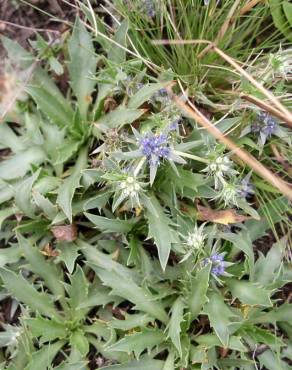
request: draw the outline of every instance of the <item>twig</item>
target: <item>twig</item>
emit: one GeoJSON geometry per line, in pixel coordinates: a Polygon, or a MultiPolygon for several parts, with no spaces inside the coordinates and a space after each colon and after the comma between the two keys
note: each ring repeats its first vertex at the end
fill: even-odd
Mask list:
{"type": "MultiPolygon", "coordinates": [[[[281,112],[272,106],[264,102],[264,101],[252,96],[244,94],[240,94],[240,97],[245,100],[250,102],[256,105],[267,112],[285,122],[286,120],[286,116],[281,112]]],[[[292,126],[289,122],[286,122],[290,125],[288,126],[292,126]]]]}
{"type": "Polygon", "coordinates": [[[247,72],[233,59],[211,42],[207,40],[153,40],[152,43],[156,45],[163,45],[167,44],[174,45],[179,44],[177,45],[190,44],[207,44],[211,46],[209,50],[213,50],[232,66],[243,76],[249,81],[264,95],[269,99],[271,103],[275,106],[282,112],[285,117],[285,122],[292,126],[292,116],[291,112],[283,106],[279,100],[268,90],[260,83],[256,80],[247,72]]]}
{"type": "Polygon", "coordinates": [[[224,144],[239,158],[246,164],[263,178],[265,179],[279,190],[287,197],[292,200],[292,188],[285,182],[279,177],[270,171],[255,158],[253,156],[243,149],[238,147],[231,139],[226,136],[203,115],[192,103],[191,107],[185,103],[177,96],[173,94],[171,89],[167,87],[168,92],[174,101],[180,109],[206,129],[209,133],[224,144]]]}
{"type": "Polygon", "coordinates": [[[49,29],[37,28],[25,26],[21,25],[11,22],[3,20],[0,20],[0,24],[5,24],[18,28],[30,30],[34,32],[45,32],[56,33],[60,33],[60,31],[58,30],[49,29]]]}
{"type": "Polygon", "coordinates": [[[240,11],[240,15],[243,15],[247,13],[248,12],[259,3],[263,2],[263,0],[252,0],[245,5],[243,7],[240,11]]]}

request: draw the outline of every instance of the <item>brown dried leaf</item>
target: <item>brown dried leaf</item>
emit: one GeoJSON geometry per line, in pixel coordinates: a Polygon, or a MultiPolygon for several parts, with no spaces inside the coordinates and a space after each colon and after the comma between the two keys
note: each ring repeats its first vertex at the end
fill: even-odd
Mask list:
{"type": "Polygon", "coordinates": [[[54,257],[59,256],[60,253],[56,250],[52,248],[52,247],[48,242],[48,245],[47,243],[41,252],[44,255],[50,257],[54,257]]]}
{"type": "Polygon", "coordinates": [[[107,113],[114,110],[117,106],[118,105],[116,101],[111,97],[107,97],[104,102],[104,109],[106,113],[107,113]]]}
{"type": "Polygon", "coordinates": [[[59,242],[60,241],[65,241],[69,242],[74,241],[77,237],[77,228],[75,224],[70,224],[72,225],[66,225],[54,226],[51,230],[53,234],[59,242]]]}
{"type": "Polygon", "coordinates": [[[197,215],[199,220],[204,221],[209,221],[225,225],[242,222],[246,220],[250,219],[253,217],[241,215],[236,213],[237,212],[233,209],[221,210],[216,210],[198,205],[197,204],[198,213],[197,215]]]}

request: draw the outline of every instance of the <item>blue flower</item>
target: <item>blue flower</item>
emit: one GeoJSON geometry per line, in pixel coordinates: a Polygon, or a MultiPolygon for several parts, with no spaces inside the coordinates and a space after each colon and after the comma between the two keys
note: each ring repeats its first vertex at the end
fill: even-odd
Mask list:
{"type": "Polygon", "coordinates": [[[211,271],[212,274],[217,277],[223,275],[225,272],[225,267],[224,254],[213,253],[210,257],[203,260],[203,265],[210,263],[212,264],[211,271]]]}
{"type": "Polygon", "coordinates": [[[251,132],[255,133],[255,134],[259,135],[259,142],[263,145],[265,144],[266,140],[272,136],[276,131],[278,127],[278,124],[276,120],[269,114],[265,112],[260,112],[257,116],[256,121],[251,124],[251,132]]]}
{"type": "Polygon", "coordinates": [[[149,163],[152,164],[159,165],[161,159],[165,159],[169,158],[170,153],[170,149],[168,145],[168,139],[166,135],[164,134],[155,135],[151,133],[146,134],[143,138],[141,138],[139,142],[142,153],[146,156],[149,163]]]}
{"type": "Polygon", "coordinates": [[[238,195],[239,195],[243,198],[247,198],[254,194],[254,187],[252,183],[250,181],[250,175],[252,174],[248,174],[245,178],[243,178],[239,185],[238,191],[238,195]]]}

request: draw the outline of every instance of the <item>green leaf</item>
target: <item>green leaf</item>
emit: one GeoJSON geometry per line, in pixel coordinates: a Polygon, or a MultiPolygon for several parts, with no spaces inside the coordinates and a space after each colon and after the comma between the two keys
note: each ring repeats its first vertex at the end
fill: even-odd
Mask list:
{"type": "Polygon", "coordinates": [[[59,259],[64,262],[70,274],[72,274],[73,270],[74,270],[75,262],[79,255],[78,250],[79,252],[79,247],[75,244],[71,242],[69,243],[59,243],[58,245],[58,249],[60,252],[59,259]]]}
{"type": "Polygon", "coordinates": [[[23,141],[22,142],[21,137],[17,136],[11,128],[4,122],[2,122],[0,126],[0,144],[4,146],[3,147],[11,149],[13,153],[16,153],[24,150],[25,149],[25,145],[23,141]]]}
{"type": "Polygon", "coordinates": [[[154,320],[147,315],[143,314],[125,314],[125,316],[123,320],[119,320],[115,318],[108,323],[109,327],[120,330],[127,331],[133,329],[137,327],[145,327],[150,322],[154,320]]]}
{"type": "Polygon", "coordinates": [[[14,207],[10,207],[8,208],[7,208],[0,210],[0,231],[2,227],[2,225],[7,218],[15,214],[16,211],[14,207]]]}
{"type": "Polygon", "coordinates": [[[57,203],[61,208],[70,222],[72,224],[72,202],[75,191],[80,185],[80,181],[82,174],[82,170],[86,168],[87,162],[87,150],[85,147],[80,153],[74,168],[72,174],[64,180],[62,185],[60,187],[58,192],[57,203]]]}
{"type": "Polygon", "coordinates": [[[273,282],[277,278],[277,274],[282,264],[282,259],[285,251],[286,241],[281,239],[279,242],[275,243],[269,251],[265,257],[262,253],[256,262],[255,267],[255,275],[254,280],[261,285],[265,286],[273,282]]]}
{"type": "Polygon", "coordinates": [[[32,195],[35,202],[38,207],[42,210],[44,214],[49,220],[53,220],[56,216],[58,211],[56,206],[51,203],[48,198],[45,197],[39,192],[35,189],[32,189],[32,195]]]}
{"type": "Polygon", "coordinates": [[[113,40],[115,41],[115,45],[113,43],[108,53],[108,59],[112,62],[117,63],[115,64],[120,64],[126,61],[126,51],[117,45],[120,45],[124,47],[126,47],[126,40],[128,29],[129,28],[128,21],[124,19],[115,33],[113,40]]]}
{"type": "Polygon", "coordinates": [[[76,318],[81,319],[83,316],[83,311],[82,311],[78,308],[83,302],[87,300],[88,294],[88,288],[89,284],[83,272],[82,268],[78,265],[76,270],[74,274],[69,276],[70,282],[71,284],[66,286],[66,289],[69,295],[69,304],[71,309],[72,309],[75,320],[76,318]]]}
{"type": "Polygon", "coordinates": [[[71,84],[74,93],[77,98],[80,112],[84,119],[86,116],[87,112],[93,90],[96,83],[95,78],[97,59],[95,55],[95,51],[91,36],[82,22],[79,17],[77,17],[74,26],[72,35],[69,40],[68,47],[70,57],[70,61],[68,64],[68,68],[70,76],[71,84]]]}
{"type": "Polygon", "coordinates": [[[223,298],[218,293],[213,293],[208,297],[209,301],[204,307],[204,312],[208,315],[210,322],[211,326],[215,331],[223,346],[227,348],[229,344],[229,338],[231,333],[230,329],[230,325],[232,324],[231,318],[235,317],[234,314],[224,302],[223,298]]]}
{"type": "Polygon", "coordinates": [[[154,317],[165,323],[168,321],[168,317],[165,312],[161,302],[157,302],[154,295],[153,295],[144,288],[140,287],[132,280],[130,280],[128,276],[123,274],[120,274],[114,271],[108,271],[94,266],[94,270],[106,286],[112,288],[112,294],[122,297],[130,301],[136,305],[135,308],[147,313],[152,317],[154,317]]]}
{"type": "Polygon", "coordinates": [[[78,329],[74,331],[70,338],[70,344],[78,350],[82,356],[86,356],[89,350],[89,344],[87,339],[83,331],[79,329],[78,329]]]}
{"type": "Polygon", "coordinates": [[[58,342],[48,344],[44,346],[38,351],[34,353],[33,354],[31,360],[24,370],[35,370],[46,369],[51,367],[51,364],[54,358],[64,345],[65,343],[62,341],[56,341],[58,342]]]}
{"type": "Polygon", "coordinates": [[[270,299],[271,291],[266,290],[260,286],[247,281],[241,281],[233,279],[229,279],[225,282],[230,289],[233,296],[238,298],[243,304],[254,305],[264,306],[268,307],[273,305],[270,299]]]}
{"type": "Polygon", "coordinates": [[[47,158],[44,152],[39,146],[34,146],[23,152],[20,152],[10,158],[5,160],[0,163],[0,179],[6,180],[10,180],[22,177],[31,169],[31,165],[40,165],[47,158]]]}
{"type": "MultiPolygon", "coordinates": [[[[211,348],[215,346],[222,347],[222,344],[216,335],[210,334],[204,334],[198,336],[194,338],[195,340],[198,344],[207,348],[211,348]]],[[[230,349],[242,352],[246,352],[247,348],[243,345],[239,337],[235,336],[230,336],[228,347],[230,349]]]]}
{"type": "Polygon", "coordinates": [[[67,101],[63,97],[60,101],[60,96],[51,95],[47,88],[43,86],[35,85],[26,86],[26,90],[36,102],[40,111],[44,113],[52,122],[60,127],[69,127],[73,120],[73,113],[72,109],[67,101]]]}
{"type": "Polygon", "coordinates": [[[37,179],[39,175],[41,170],[40,169],[36,172],[30,177],[26,179],[17,186],[15,192],[15,201],[16,205],[20,211],[21,211],[26,215],[31,218],[34,218],[35,214],[35,207],[31,199],[32,186],[37,179]]]}
{"type": "Polygon", "coordinates": [[[95,215],[88,213],[84,213],[85,216],[100,230],[106,232],[110,232],[127,233],[131,231],[134,225],[137,221],[137,218],[133,218],[129,220],[111,219],[104,217],[95,215]]]}
{"type": "MultiPolygon", "coordinates": [[[[288,2],[284,1],[286,2],[279,0],[269,0],[271,15],[272,13],[273,20],[276,27],[285,35],[287,39],[292,40],[292,35],[289,22],[288,21],[285,14],[287,10],[290,12],[286,5],[284,8],[284,4],[288,2]]],[[[290,15],[290,13],[287,14],[290,15]]]]}
{"type": "Polygon", "coordinates": [[[149,206],[145,215],[148,222],[149,230],[149,237],[153,238],[158,250],[159,259],[162,269],[165,270],[168,260],[171,248],[172,238],[172,231],[170,227],[169,228],[170,220],[165,214],[157,199],[153,196],[148,200],[151,205],[151,209],[149,206]],[[155,212],[154,214],[153,209],[155,212]]]}
{"type": "Polygon", "coordinates": [[[48,260],[40,253],[39,249],[31,245],[29,241],[20,234],[17,234],[17,237],[20,248],[23,250],[23,253],[29,264],[29,269],[39,276],[45,281],[46,285],[56,297],[60,297],[64,296],[64,290],[63,285],[61,282],[61,276],[60,271],[54,263],[48,260]]]}
{"type": "Polygon", "coordinates": [[[126,364],[115,365],[103,367],[100,369],[109,370],[163,370],[164,362],[159,360],[147,359],[142,359],[139,361],[131,361],[126,364]]]}
{"type": "Polygon", "coordinates": [[[18,245],[15,245],[8,248],[1,248],[0,251],[0,267],[4,267],[7,264],[9,264],[17,262],[20,258],[22,253],[21,250],[18,245]]]}
{"type": "Polygon", "coordinates": [[[262,312],[257,316],[250,319],[252,323],[267,323],[269,324],[283,321],[284,322],[292,322],[292,304],[286,304],[286,303],[278,307],[275,308],[269,312],[262,312]]]}
{"type": "Polygon", "coordinates": [[[16,275],[13,271],[2,268],[0,270],[0,275],[5,285],[5,288],[11,293],[13,297],[29,306],[32,309],[46,316],[53,317],[58,317],[58,314],[53,304],[50,296],[42,292],[38,292],[33,286],[20,275],[16,275]]]}
{"type": "Polygon", "coordinates": [[[146,349],[150,351],[153,347],[160,344],[165,341],[165,336],[161,330],[155,329],[143,329],[141,332],[130,335],[127,335],[122,339],[116,343],[107,348],[107,350],[112,351],[117,351],[129,353],[134,352],[136,358],[139,359],[141,353],[146,349]]]}
{"type": "Polygon", "coordinates": [[[284,1],[282,5],[283,7],[284,13],[290,25],[290,26],[292,30],[292,4],[290,2],[286,1],[284,1]]]}
{"type": "Polygon", "coordinates": [[[196,275],[191,277],[190,285],[190,290],[188,293],[187,301],[189,306],[190,312],[192,316],[192,320],[196,318],[200,312],[203,306],[208,300],[206,295],[209,285],[209,279],[211,264],[208,264],[202,268],[196,275]]]}
{"type": "Polygon", "coordinates": [[[165,84],[161,83],[153,83],[145,86],[144,86],[135,93],[129,100],[128,104],[128,108],[135,109],[140,107],[143,103],[147,101],[152,97],[154,93],[165,86],[165,84]]]}
{"type": "Polygon", "coordinates": [[[179,353],[180,357],[182,357],[182,351],[180,338],[181,328],[181,323],[183,322],[183,318],[185,305],[183,302],[183,300],[179,297],[174,303],[171,309],[171,317],[168,326],[168,337],[170,337],[174,345],[179,353]]]}
{"type": "Polygon", "coordinates": [[[133,123],[136,120],[145,112],[143,109],[131,109],[120,107],[102,116],[95,124],[97,128],[105,132],[106,132],[110,129],[116,128],[120,128],[125,125],[133,123]]]}
{"type": "Polygon", "coordinates": [[[63,324],[64,323],[58,323],[57,321],[53,320],[49,320],[42,317],[38,317],[34,318],[30,318],[24,320],[30,328],[34,337],[40,337],[40,343],[42,344],[49,341],[52,341],[58,338],[59,339],[64,339],[68,334],[68,332],[66,328],[63,324]]]}
{"type": "Polygon", "coordinates": [[[175,357],[174,353],[169,353],[169,354],[166,360],[162,370],[175,370],[175,357]]]}

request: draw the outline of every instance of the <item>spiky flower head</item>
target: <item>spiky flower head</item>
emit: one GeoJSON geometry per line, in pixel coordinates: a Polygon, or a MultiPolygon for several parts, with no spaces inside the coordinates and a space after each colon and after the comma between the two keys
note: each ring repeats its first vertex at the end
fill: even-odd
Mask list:
{"type": "Polygon", "coordinates": [[[276,120],[269,114],[265,112],[260,112],[257,116],[256,120],[251,124],[251,132],[257,135],[258,135],[260,145],[264,145],[267,140],[268,139],[275,133],[278,127],[278,124],[276,120]]]}
{"type": "Polygon", "coordinates": [[[141,187],[136,178],[132,176],[128,176],[125,181],[122,181],[120,185],[120,189],[122,190],[122,194],[126,197],[135,198],[137,198],[140,190],[141,190],[141,187]]]}
{"type": "Polygon", "coordinates": [[[223,275],[225,272],[225,267],[224,254],[222,253],[218,253],[214,252],[210,257],[205,259],[203,262],[204,265],[210,263],[212,264],[211,269],[211,274],[215,276],[216,277],[223,275]]]}
{"type": "Polygon", "coordinates": [[[238,172],[233,169],[233,165],[232,161],[226,156],[221,155],[217,156],[212,156],[209,161],[209,163],[205,169],[204,168],[203,172],[207,172],[208,176],[212,176],[214,177],[215,185],[215,189],[218,189],[220,186],[224,181],[224,177],[229,177],[229,176],[237,173],[238,172]]]}
{"type": "Polygon", "coordinates": [[[139,144],[140,144],[140,148],[142,152],[146,157],[150,165],[156,166],[160,164],[161,160],[169,158],[170,150],[167,136],[164,134],[159,134],[155,135],[151,133],[148,133],[141,138],[139,144]]]}
{"type": "Polygon", "coordinates": [[[191,232],[189,232],[187,236],[182,236],[183,240],[184,238],[185,250],[186,252],[183,258],[180,262],[183,262],[189,258],[190,256],[198,251],[203,248],[206,235],[204,232],[204,228],[205,224],[202,224],[199,228],[196,224],[194,228],[191,232]]]}

